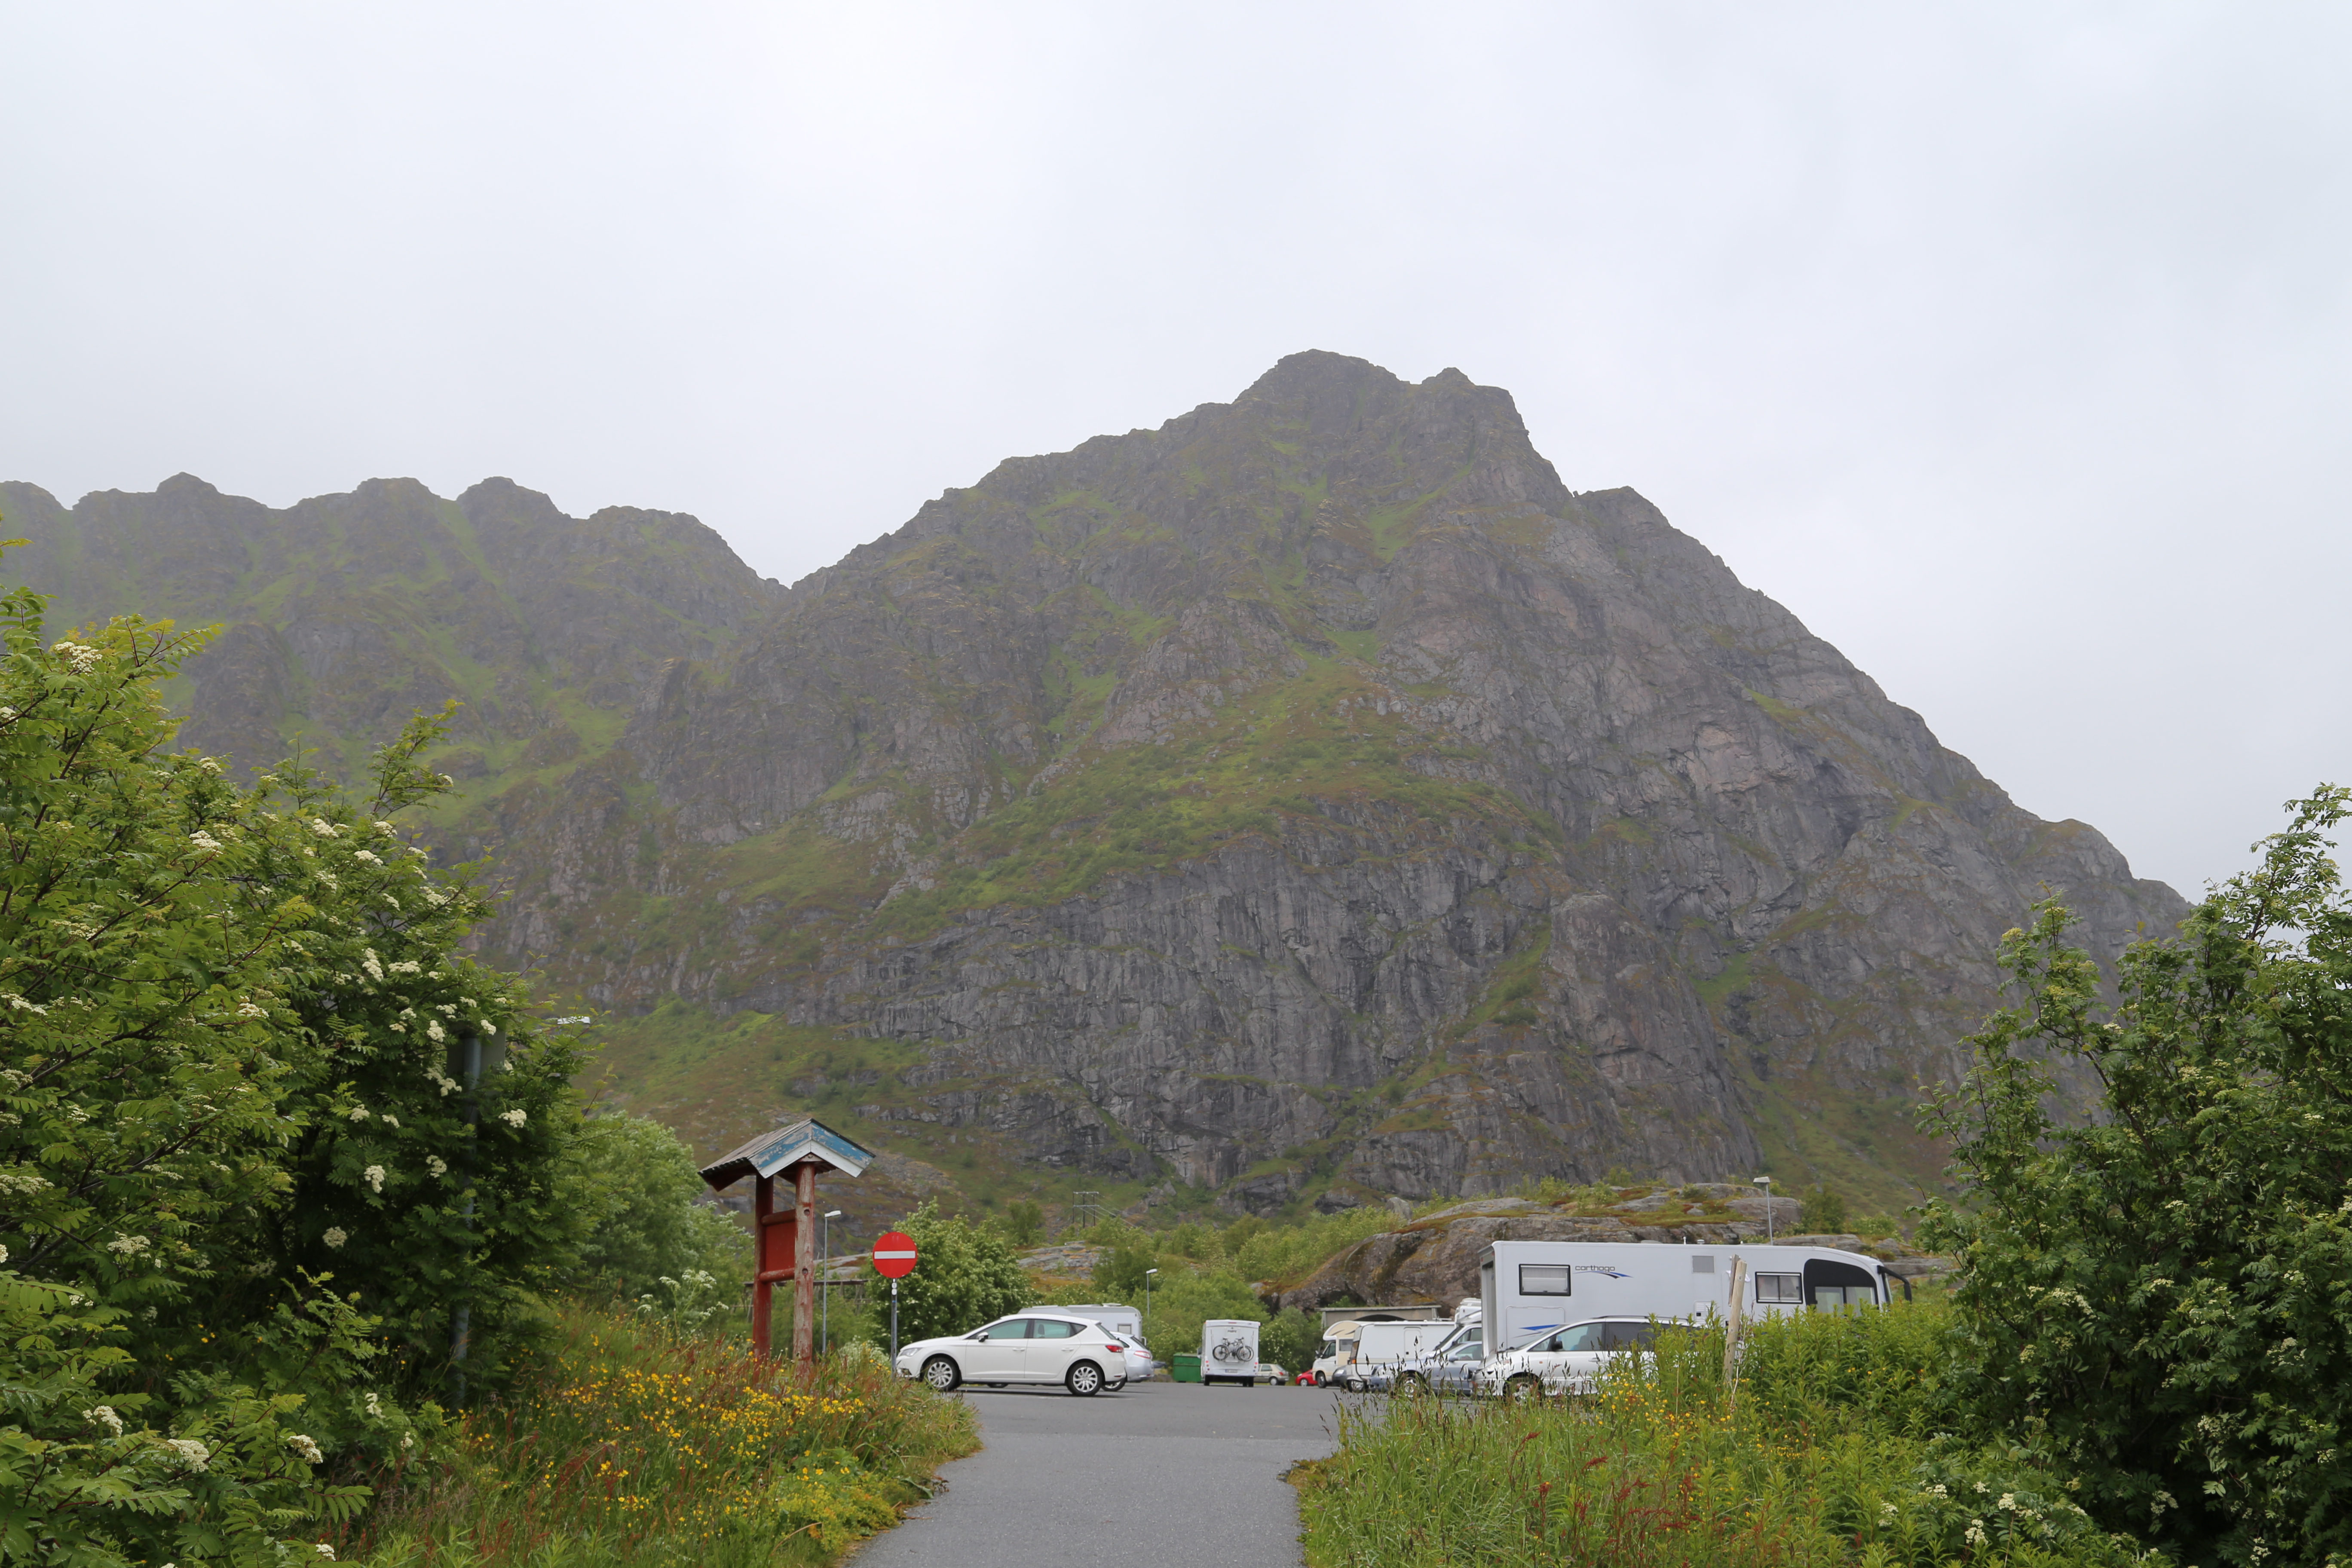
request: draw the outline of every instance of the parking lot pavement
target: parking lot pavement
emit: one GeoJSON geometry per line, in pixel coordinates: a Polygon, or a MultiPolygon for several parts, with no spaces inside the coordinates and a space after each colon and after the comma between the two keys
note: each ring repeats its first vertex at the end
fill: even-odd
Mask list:
{"type": "Polygon", "coordinates": [[[982,1424],[982,1452],[943,1468],[949,1489],[858,1552],[852,1568],[1083,1568],[1145,1562],[1181,1563],[1191,1568],[1298,1568],[1297,1493],[1279,1478],[1292,1463],[1329,1454],[1336,1443],[1338,1397],[1314,1389],[1153,1383],[1084,1399],[1055,1389],[963,1390],[982,1424]]]}

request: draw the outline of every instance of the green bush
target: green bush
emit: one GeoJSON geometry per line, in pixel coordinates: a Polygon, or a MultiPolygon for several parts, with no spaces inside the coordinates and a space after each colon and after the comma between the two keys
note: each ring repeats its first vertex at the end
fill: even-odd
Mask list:
{"type": "Polygon", "coordinates": [[[92,1567],[127,1559],[276,1560],[362,1495],[322,1481],[331,1461],[394,1459],[436,1426],[431,1399],[446,1390],[460,1307],[470,1316],[467,1369],[477,1389],[500,1382],[545,1316],[541,1299],[579,1242],[579,1220],[559,1198],[577,1131],[573,1043],[540,1033],[514,981],[476,966],[458,946],[489,905],[463,876],[439,877],[387,818],[448,784],[416,761],[439,727],[420,718],[377,754],[370,791],[354,796],[291,763],[239,788],[214,760],[164,751],[173,728],[159,691],[204,640],[130,618],[47,644],[41,597],[20,590],[0,595],[0,1280],[19,1320],[0,1352],[0,1381],[13,1392],[0,1478],[0,1534],[8,1555],[60,1553],[92,1567]],[[57,1476],[88,1464],[107,1507],[58,1513],[57,1476]],[[141,1468],[165,1451],[184,1461],[169,1486],[141,1468]]]}
{"type": "Polygon", "coordinates": [[[2112,1527],[2132,1529],[2199,1563],[2329,1562],[2352,1554],[2352,1437],[2343,1393],[2352,1371],[2352,1202],[2344,1195],[2352,1163],[2352,915],[2326,837],[2352,808],[2352,792],[2330,785],[2297,805],[2289,830],[2265,841],[2261,867],[2208,895],[2172,941],[2137,944],[2122,958],[2114,1010],[2104,1009],[2098,965],[2063,941],[2072,917],[2053,901],[2001,945],[2019,998],[1970,1038],[1974,1061],[1958,1090],[1937,1100],[1926,1125],[1953,1141],[1968,1203],[1931,1205],[1920,1238],[1959,1258],[1954,1396],[1982,1429],[2032,1447],[2081,1482],[2081,1500],[2112,1527]],[[2105,1088],[2099,1113],[2082,1125],[2053,1121],[2052,1059],[2084,1063],[2105,1088]]]}
{"type": "Polygon", "coordinates": [[[733,1307],[751,1276],[751,1238],[732,1219],[703,1200],[707,1190],[691,1152],[669,1128],[644,1117],[607,1114],[584,1122],[572,1169],[574,1202],[593,1217],[566,1282],[572,1289],[596,1297],[675,1296],[689,1274],[708,1275],[717,1297],[733,1307]]]}
{"type": "Polygon", "coordinates": [[[1845,1231],[1847,1220],[1847,1205],[1843,1196],[1817,1184],[1804,1194],[1801,1205],[1800,1225],[1803,1232],[1813,1234],[1836,1234],[1845,1231]]]}

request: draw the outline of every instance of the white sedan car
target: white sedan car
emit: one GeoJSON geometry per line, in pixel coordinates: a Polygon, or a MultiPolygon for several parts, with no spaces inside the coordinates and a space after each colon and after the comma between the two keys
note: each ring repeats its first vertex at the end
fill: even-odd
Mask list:
{"type": "Polygon", "coordinates": [[[1528,1344],[1488,1359],[1477,1376],[1483,1394],[1527,1399],[1539,1394],[1580,1394],[1591,1393],[1601,1370],[1612,1354],[1645,1352],[1661,1329],[1671,1331],[1675,1324],[1655,1324],[1648,1319],[1603,1319],[1567,1326],[1528,1344]]]}
{"type": "Polygon", "coordinates": [[[1042,1310],[1031,1310],[994,1321],[967,1334],[925,1339],[902,1347],[895,1363],[899,1376],[920,1379],[942,1394],[968,1382],[991,1386],[1059,1384],[1074,1394],[1089,1396],[1107,1387],[1118,1389],[1130,1375],[1127,1342],[1092,1320],[1042,1310]]]}

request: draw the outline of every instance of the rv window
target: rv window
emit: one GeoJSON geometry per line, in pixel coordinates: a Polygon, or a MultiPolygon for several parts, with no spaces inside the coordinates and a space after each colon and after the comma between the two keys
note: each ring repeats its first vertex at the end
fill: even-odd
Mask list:
{"type": "Polygon", "coordinates": [[[1564,1265],[1537,1265],[1526,1264],[1519,1267],[1519,1292],[1523,1295],[1555,1295],[1565,1296],[1570,1294],[1571,1268],[1564,1265]]]}
{"type": "Polygon", "coordinates": [[[1782,1303],[1801,1305],[1803,1301],[1802,1278],[1800,1274],[1759,1273],[1756,1276],[1756,1299],[1760,1303],[1782,1303]]]}
{"type": "Polygon", "coordinates": [[[1714,1255],[1694,1255],[1692,1258],[1692,1273],[1696,1274],[1712,1274],[1716,1272],[1716,1260],[1714,1255]]]}
{"type": "Polygon", "coordinates": [[[1326,1339],[1321,1342],[1317,1353],[1317,1359],[1334,1359],[1338,1353],[1337,1342],[1330,1339],[1326,1339]]]}

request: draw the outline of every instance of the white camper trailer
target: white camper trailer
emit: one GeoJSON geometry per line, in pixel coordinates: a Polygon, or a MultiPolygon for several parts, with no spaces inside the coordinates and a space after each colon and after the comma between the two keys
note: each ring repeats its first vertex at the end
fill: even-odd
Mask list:
{"type": "Polygon", "coordinates": [[[1622,1243],[1495,1242],[1481,1255],[1480,1283],[1487,1354],[1494,1355],[1589,1320],[1619,1319],[1676,1321],[1727,1316],[1732,1260],[1744,1258],[1748,1266],[1742,1316],[1779,1315],[1801,1310],[1883,1304],[1909,1287],[1872,1257],[1835,1249],[1751,1244],[1719,1247],[1629,1242],[1622,1243]]]}
{"type": "Polygon", "coordinates": [[[1313,1369],[1318,1386],[1336,1383],[1353,1391],[1386,1386],[1400,1363],[1419,1358],[1455,1333],[1457,1326],[1449,1321],[1425,1320],[1395,1321],[1353,1321],[1333,1327],[1320,1347],[1313,1369]]]}
{"type": "Polygon", "coordinates": [[[1255,1384],[1259,1357],[1259,1322],[1247,1320],[1209,1320],[1202,1324],[1201,1346],[1201,1379],[1203,1384],[1223,1382],[1236,1382],[1249,1387],[1255,1384]]]}

